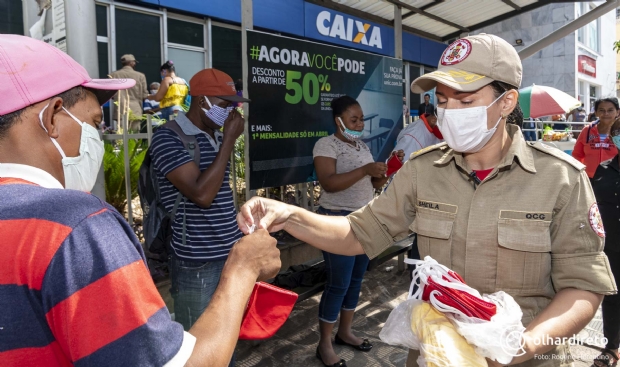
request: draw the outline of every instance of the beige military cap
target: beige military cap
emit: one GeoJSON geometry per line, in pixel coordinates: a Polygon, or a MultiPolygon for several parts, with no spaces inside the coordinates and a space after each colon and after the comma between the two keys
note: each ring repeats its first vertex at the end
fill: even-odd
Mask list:
{"type": "Polygon", "coordinates": [[[413,81],[411,88],[412,92],[419,94],[432,89],[439,83],[446,85],[459,91],[468,92],[475,91],[494,81],[500,81],[519,88],[522,80],[522,66],[520,58],[514,47],[504,40],[496,36],[487,34],[480,34],[473,36],[465,37],[454,42],[443,52],[437,70],[422,76],[413,81]]]}
{"type": "Polygon", "coordinates": [[[138,62],[135,58],[133,54],[126,54],[122,56],[121,59],[122,62],[127,62],[134,61],[138,62]]]}

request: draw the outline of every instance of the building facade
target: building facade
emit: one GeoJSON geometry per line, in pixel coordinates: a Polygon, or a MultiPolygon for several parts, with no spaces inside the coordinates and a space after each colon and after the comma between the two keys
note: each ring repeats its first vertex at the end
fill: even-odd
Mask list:
{"type": "MultiPolygon", "coordinates": [[[[587,111],[592,111],[595,99],[616,95],[616,54],[612,47],[616,37],[616,14],[612,11],[523,61],[523,77],[522,88],[534,84],[554,87],[576,97],[583,102],[587,111]]],[[[518,51],[556,30],[602,3],[602,1],[592,2],[554,3],[479,30],[475,33],[488,33],[497,35],[515,46],[518,51]]]]}

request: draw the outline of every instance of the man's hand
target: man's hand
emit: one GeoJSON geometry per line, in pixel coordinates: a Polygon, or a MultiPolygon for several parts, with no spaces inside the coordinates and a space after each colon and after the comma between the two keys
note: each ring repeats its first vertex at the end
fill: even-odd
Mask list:
{"type": "Polygon", "coordinates": [[[370,163],[364,166],[365,174],[375,178],[384,178],[387,171],[387,164],[386,164],[382,162],[373,162],[375,163],[370,163]]]}
{"type": "Polygon", "coordinates": [[[404,160],[405,156],[404,150],[401,149],[395,152],[395,153],[398,158],[401,162],[404,160]]]}
{"type": "Polygon", "coordinates": [[[251,271],[256,274],[256,281],[263,281],[274,277],[279,271],[281,267],[280,252],[276,246],[277,242],[275,238],[271,237],[266,230],[260,229],[252,234],[245,236],[234,245],[230,253],[226,264],[227,266],[243,268],[251,271]]]}
{"type": "Polygon", "coordinates": [[[291,206],[277,201],[259,197],[253,197],[241,207],[237,216],[238,225],[241,231],[245,234],[249,234],[249,228],[253,225],[260,229],[265,229],[272,233],[283,229],[287,220],[291,214],[291,206]]]}
{"type": "Polygon", "coordinates": [[[230,113],[224,124],[224,129],[223,131],[225,140],[230,139],[234,141],[244,132],[244,124],[245,122],[243,118],[235,108],[230,113]]]}

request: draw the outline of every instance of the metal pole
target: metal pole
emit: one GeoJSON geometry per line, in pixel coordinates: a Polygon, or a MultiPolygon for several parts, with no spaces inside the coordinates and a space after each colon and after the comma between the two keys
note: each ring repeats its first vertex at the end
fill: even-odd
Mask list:
{"type": "MultiPolygon", "coordinates": [[[[411,83],[410,76],[410,70],[409,63],[404,63],[403,67],[405,68],[405,92],[407,111],[410,112],[411,108],[410,109],[411,97],[411,91],[410,87],[411,83]]],[[[411,118],[409,117],[410,118],[405,118],[405,125],[409,124],[411,118]]]]}
{"type": "Polygon", "coordinates": [[[97,42],[96,13],[96,6],[94,1],[79,2],[64,0],[65,13],[65,20],[67,39],[67,50],[69,55],[87,70],[88,73],[91,77],[99,74],[97,42]]]}
{"type": "Polygon", "coordinates": [[[146,119],[147,129],[147,135],[148,147],[150,147],[152,140],[153,131],[152,126],[152,115],[147,115],[147,121],[146,119]]]}
{"type": "Polygon", "coordinates": [[[234,205],[237,211],[239,210],[238,201],[237,184],[236,167],[235,158],[235,154],[234,149],[231,154],[231,158],[230,159],[232,168],[230,173],[228,174],[232,175],[233,185],[233,197],[234,205]]]}
{"type": "Polygon", "coordinates": [[[608,0],[608,1],[569,23],[568,23],[550,34],[544,37],[518,52],[519,56],[523,60],[533,55],[544,48],[551,45],[555,42],[583,27],[598,18],[615,9],[618,5],[618,0],[608,0]]]}
{"type": "Polygon", "coordinates": [[[400,6],[394,4],[394,22],[395,54],[395,58],[402,59],[402,10],[400,6]]]}
{"type": "MultiPolygon", "coordinates": [[[[241,0],[242,30],[242,67],[243,89],[243,96],[248,99],[248,78],[249,74],[248,67],[248,53],[247,30],[253,30],[253,0],[241,0]]],[[[249,104],[243,104],[245,120],[244,138],[245,140],[245,181],[246,185],[245,189],[246,193],[246,201],[250,199],[254,194],[250,189],[251,168],[249,148],[250,144],[249,121],[249,104]]]]}
{"type": "Polygon", "coordinates": [[[301,206],[305,209],[308,209],[308,186],[306,182],[305,182],[301,184],[301,200],[303,201],[303,205],[301,206]]]}
{"type": "Polygon", "coordinates": [[[131,227],[133,224],[133,216],[131,199],[131,187],[130,168],[130,164],[128,148],[128,120],[129,114],[125,113],[122,117],[123,135],[123,143],[124,161],[125,179],[125,183],[127,203],[127,210],[128,222],[131,227]]]}
{"type": "Polygon", "coordinates": [[[315,211],[314,198],[314,191],[315,193],[314,187],[315,189],[314,184],[310,184],[312,185],[309,185],[310,191],[309,195],[310,197],[310,208],[313,213],[315,211]]]}

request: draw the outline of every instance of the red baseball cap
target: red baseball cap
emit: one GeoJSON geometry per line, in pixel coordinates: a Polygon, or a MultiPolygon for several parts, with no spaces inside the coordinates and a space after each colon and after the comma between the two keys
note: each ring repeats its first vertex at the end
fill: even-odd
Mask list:
{"type": "Polygon", "coordinates": [[[0,74],[2,78],[0,85],[0,94],[2,98],[0,105],[0,116],[19,110],[36,103],[46,100],[77,86],[81,86],[94,89],[101,105],[110,99],[117,91],[130,88],[136,84],[134,79],[92,79],[84,68],[69,56],[58,49],[44,42],[25,36],[2,34],[0,38],[0,74]]]}
{"type": "Polygon", "coordinates": [[[238,96],[232,78],[227,74],[219,70],[210,68],[202,70],[193,76],[190,81],[190,94],[193,96],[199,96],[201,95],[215,97],[232,102],[251,102],[251,100],[238,96]]]}

